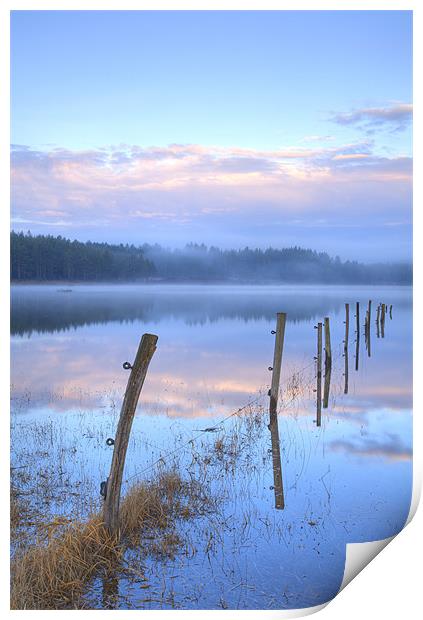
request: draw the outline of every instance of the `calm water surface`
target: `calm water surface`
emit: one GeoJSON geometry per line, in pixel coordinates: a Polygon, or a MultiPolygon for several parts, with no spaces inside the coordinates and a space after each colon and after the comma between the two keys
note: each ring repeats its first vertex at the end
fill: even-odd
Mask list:
{"type": "MultiPolygon", "coordinates": [[[[112,453],[104,438],[113,436],[128,375],[121,363],[133,360],[141,334],[149,332],[159,335],[158,348],[151,363],[134,424],[125,471],[126,484],[149,477],[157,460],[169,467],[177,457],[188,475],[199,477],[198,453],[213,449],[217,440],[236,436],[237,447],[211,462],[210,490],[220,496],[218,512],[181,525],[190,544],[172,560],[144,559],[145,583],[121,580],[116,606],[124,608],[293,608],[319,604],[332,598],[342,582],[346,542],[362,542],[389,537],[400,530],[408,516],[412,480],[412,307],[411,288],[397,287],[172,286],[27,286],[12,286],[12,460],[19,464],[36,451],[38,469],[58,468],[61,496],[45,506],[45,511],[75,514],[86,509],[74,489],[83,483],[97,502],[99,483],[107,477],[112,453]],[[267,410],[276,317],[276,312],[287,312],[280,395],[279,426],[282,471],[286,509],[276,510],[270,435],[267,410]],[[322,427],[316,427],[315,386],[316,322],[330,316],[333,362],[328,408],[322,410],[322,427]],[[350,303],[349,394],[344,394],[345,370],[343,352],[345,303],[350,303]],[[392,306],[392,318],[387,314],[384,337],[377,337],[375,318],[379,301],[392,306]],[[368,300],[372,299],[371,356],[365,347],[364,318],[368,300]],[[360,301],[359,368],[356,372],[355,302],[360,301]],[[40,428],[51,428],[51,450],[41,449],[40,428]],[[255,405],[222,423],[225,417],[251,401],[255,405]],[[263,423],[251,424],[253,412],[263,423]]],[[[102,605],[93,587],[93,600],[102,605]]]]}

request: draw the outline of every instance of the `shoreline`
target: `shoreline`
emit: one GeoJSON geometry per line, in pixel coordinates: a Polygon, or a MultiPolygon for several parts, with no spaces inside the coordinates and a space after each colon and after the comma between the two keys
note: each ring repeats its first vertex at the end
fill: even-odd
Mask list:
{"type": "Polygon", "coordinates": [[[67,288],[85,286],[85,287],[108,286],[146,286],[150,287],[159,286],[206,286],[211,287],[252,286],[256,287],[275,286],[288,286],[295,287],[299,286],[318,287],[359,287],[363,288],[378,287],[413,287],[413,282],[325,282],[317,281],[313,282],[305,281],[279,281],[271,280],[267,281],[221,280],[217,281],[177,280],[111,281],[73,281],[53,280],[49,281],[31,280],[10,280],[10,287],[43,286],[53,286],[62,287],[60,292],[64,292],[67,288]]]}

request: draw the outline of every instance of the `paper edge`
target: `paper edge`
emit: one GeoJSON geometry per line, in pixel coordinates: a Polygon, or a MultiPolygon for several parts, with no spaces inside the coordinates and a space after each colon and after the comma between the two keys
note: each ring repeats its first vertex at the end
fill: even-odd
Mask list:
{"type": "Polygon", "coordinates": [[[399,532],[392,536],[381,540],[358,543],[346,543],[346,555],[343,579],[337,595],[398,535],[407,527],[414,517],[417,511],[421,497],[421,472],[419,468],[418,470],[413,472],[413,481],[412,494],[409,511],[406,522],[399,532]]]}

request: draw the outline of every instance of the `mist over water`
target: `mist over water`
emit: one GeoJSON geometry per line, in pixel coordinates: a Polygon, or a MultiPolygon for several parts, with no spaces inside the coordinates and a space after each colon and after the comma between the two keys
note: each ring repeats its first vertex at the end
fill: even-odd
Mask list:
{"type": "MultiPolygon", "coordinates": [[[[304,285],[200,285],[178,284],[173,285],[153,284],[146,285],[132,284],[110,285],[106,284],[74,285],[65,283],[49,285],[12,285],[11,300],[12,305],[11,324],[12,334],[23,334],[34,331],[58,331],[93,324],[105,324],[113,322],[139,322],[157,324],[173,319],[189,325],[222,322],[230,320],[247,322],[272,321],[283,306],[290,322],[308,321],[344,310],[344,300],[356,290],[358,298],[366,302],[366,289],[361,287],[340,287],[304,285]]],[[[380,295],[385,290],[397,307],[402,308],[409,305],[408,295],[400,288],[388,287],[384,289],[379,287],[380,295]]]]}

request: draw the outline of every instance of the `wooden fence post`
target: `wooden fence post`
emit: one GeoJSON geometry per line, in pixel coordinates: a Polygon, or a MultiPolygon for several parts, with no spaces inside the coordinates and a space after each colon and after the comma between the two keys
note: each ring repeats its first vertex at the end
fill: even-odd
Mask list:
{"type": "Polygon", "coordinates": [[[270,416],[277,415],[277,405],[279,390],[281,367],[283,350],[286,319],[286,313],[277,313],[277,322],[275,344],[272,371],[272,377],[270,393],[270,409],[269,407],[270,416]]]}
{"type": "Polygon", "coordinates": [[[359,367],[359,353],[360,333],[360,320],[359,315],[360,309],[359,302],[356,302],[356,353],[355,366],[355,370],[358,371],[359,367]]]}
{"type": "Polygon", "coordinates": [[[367,310],[366,331],[366,340],[368,357],[371,357],[371,319],[370,310],[367,310]]]}
{"type": "Polygon", "coordinates": [[[133,420],[141,391],[147,372],[149,364],[156,349],[157,335],[144,334],[141,339],[133,366],[125,362],[124,367],[131,370],[123,402],[116,434],[110,473],[105,486],[105,497],[103,511],[104,524],[111,534],[119,536],[119,509],[121,488],[123,472],[129,438],[133,420]]]}
{"type": "Polygon", "coordinates": [[[330,329],[329,318],[325,317],[324,321],[325,341],[325,372],[324,389],[323,404],[323,408],[327,408],[329,403],[330,383],[331,378],[332,358],[331,352],[330,329]]]}
{"type": "Polygon", "coordinates": [[[371,305],[372,303],[370,299],[368,302],[368,307],[366,312],[365,327],[365,336],[366,348],[369,356],[370,358],[370,343],[371,321],[371,305]]]}
{"type": "Polygon", "coordinates": [[[392,319],[392,305],[391,303],[389,310],[389,314],[391,321],[392,319]]]}
{"type": "Polygon", "coordinates": [[[271,387],[269,392],[270,400],[269,408],[270,420],[269,429],[271,433],[272,453],[275,499],[275,507],[282,510],[285,506],[280,451],[280,443],[277,418],[277,406],[279,391],[281,368],[284,339],[286,320],[286,313],[277,313],[277,321],[273,363],[271,387]]]}
{"type": "Polygon", "coordinates": [[[384,303],[383,303],[381,307],[381,318],[380,322],[381,326],[381,337],[384,338],[384,334],[385,320],[386,307],[384,303]]]}
{"type": "Polygon", "coordinates": [[[377,337],[380,338],[380,303],[377,308],[377,315],[376,319],[377,331],[377,337]]]}
{"type": "Polygon", "coordinates": [[[345,302],[345,311],[346,315],[345,324],[344,350],[344,394],[348,394],[348,371],[349,373],[348,364],[348,355],[349,333],[349,304],[345,302]]]}
{"type": "Polygon", "coordinates": [[[368,301],[367,320],[367,345],[368,357],[371,357],[371,307],[372,301],[370,300],[368,301]]]}
{"type": "Polygon", "coordinates": [[[322,324],[320,321],[317,326],[317,385],[316,418],[316,422],[317,426],[321,426],[321,417],[322,395],[322,388],[321,384],[322,376],[322,324]]]}
{"type": "Polygon", "coordinates": [[[364,327],[365,342],[366,350],[367,350],[368,332],[368,310],[366,310],[366,313],[364,327]]]}

